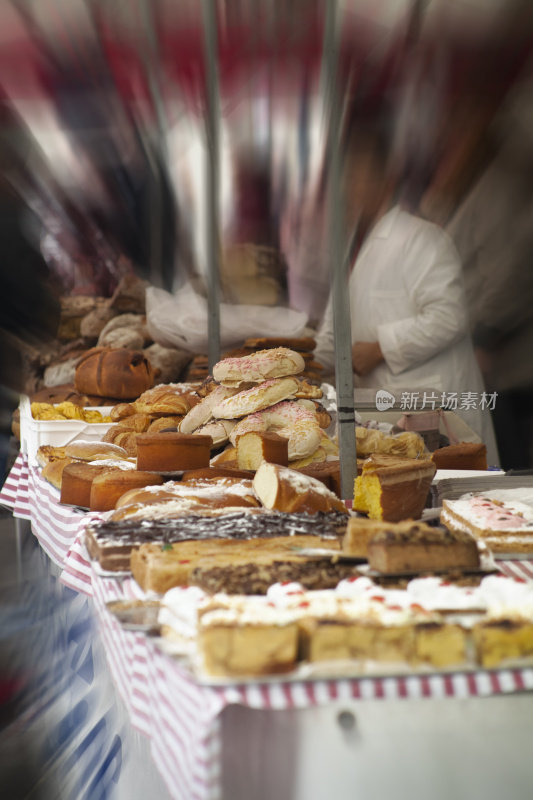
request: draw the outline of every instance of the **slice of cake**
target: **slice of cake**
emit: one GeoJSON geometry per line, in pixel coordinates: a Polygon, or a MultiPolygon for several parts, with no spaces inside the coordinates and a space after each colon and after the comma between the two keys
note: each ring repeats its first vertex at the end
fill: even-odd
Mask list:
{"type": "Polygon", "coordinates": [[[367,548],[369,566],[382,574],[407,574],[427,571],[474,570],[479,568],[479,554],[475,539],[469,533],[433,527],[422,523],[415,523],[399,528],[391,528],[380,531],[369,540],[367,548]]]}
{"type": "MultiPolygon", "coordinates": [[[[234,595],[261,595],[266,594],[270,586],[277,582],[299,582],[305,589],[320,590],[334,588],[342,580],[353,576],[356,572],[356,568],[350,564],[335,562],[330,558],[304,558],[287,551],[255,554],[253,561],[244,554],[228,558],[221,557],[201,559],[192,571],[189,582],[211,593],[223,592],[234,595]]],[[[307,541],[307,547],[318,547],[320,543],[307,541]]]]}
{"type": "MultiPolygon", "coordinates": [[[[212,593],[222,591],[231,594],[261,594],[284,573],[283,568],[298,575],[306,569],[315,585],[320,581],[320,570],[314,561],[306,561],[294,551],[295,539],[289,535],[236,540],[230,538],[178,541],[171,544],[145,544],[131,553],[131,570],[139,585],[146,591],[163,592],[174,586],[192,584],[212,593]]],[[[318,536],[308,536],[302,535],[296,542],[303,547],[324,547],[324,541],[318,536]]],[[[345,575],[342,571],[329,580],[329,585],[334,585],[345,575]]],[[[333,571],[341,565],[332,565],[333,571]]]]}
{"type": "Polygon", "coordinates": [[[503,489],[491,490],[481,493],[468,493],[455,500],[443,500],[441,521],[451,529],[471,532],[477,539],[482,539],[494,553],[533,553],[533,489],[523,489],[503,489]]]}
{"type": "Polygon", "coordinates": [[[256,471],[264,461],[287,466],[288,462],[288,439],[275,433],[254,431],[249,432],[239,436],[236,443],[237,457],[237,461],[239,469],[250,470],[256,471]]]}
{"type": "Polygon", "coordinates": [[[184,507],[182,516],[171,518],[164,516],[138,519],[130,517],[119,520],[105,520],[89,523],[85,533],[85,542],[91,558],[98,560],[102,568],[112,570],[130,569],[130,554],[143,544],[154,543],[161,545],[179,541],[211,539],[229,539],[240,540],[256,538],[289,537],[294,545],[304,546],[305,536],[318,547],[336,548],[345,529],[346,519],[344,514],[336,513],[311,515],[305,514],[283,514],[274,512],[268,513],[261,509],[204,509],[200,512],[197,507],[184,507]]]}
{"type": "Polygon", "coordinates": [[[424,508],[432,480],[436,470],[435,464],[429,459],[407,459],[383,455],[375,455],[365,460],[361,475],[355,479],[353,509],[366,514],[372,519],[398,521],[410,518],[415,519],[419,518],[424,508]]]}
{"type": "Polygon", "coordinates": [[[472,632],[476,655],[476,660],[484,667],[495,667],[505,661],[533,655],[533,621],[508,618],[482,620],[474,625],[472,632]]]}
{"type": "Polygon", "coordinates": [[[202,607],[199,613],[198,644],[205,671],[212,676],[252,676],[278,674],[290,671],[296,666],[298,651],[298,626],[288,613],[256,599],[246,598],[246,603],[237,597],[235,603],[215,598],[210,605],[202,607]]]}
{"type": "Polygon", "coordinates": [[[342,543],[342,551],[357,558],[368,558],[368,543],[376,534],[384,530],[397,530],[410,529],[412,525],[410,521],[399,523],[391,523],[379,520],[374,520],[363,516],[349,517],[345,534],[342,543]]]}

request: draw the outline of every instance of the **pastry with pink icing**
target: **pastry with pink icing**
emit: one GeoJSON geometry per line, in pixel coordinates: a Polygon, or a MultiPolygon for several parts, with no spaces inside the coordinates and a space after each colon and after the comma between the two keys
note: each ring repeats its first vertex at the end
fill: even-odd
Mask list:
{"type": "Polygon", "coordinates": [[[529,488],[492,490],[477,494],[473,493],[466,494],[456,500],[444,500],[441,521],[451,529],[468,531],[485,542],[490,549],[497,553],[533,553],[533,489],[529,488]]]}
{"type": "Polygon", "coordinates": [[[295,401],[286,400],[275,404],[265,409],[249,415],[237,423],[230,434],[230,442],[235,445],[239,437],[252,431],[261,432],[274,432],[288,439],[288,459],[291,461],[309,456],[318,448],[322,440],[322,435],[318,420],[314,411],[301,405],[295,401]]]}
{"type": "Polygon", "coordinates": [[[226,386],[239,386],[244,383],[260,383],[268,379],[297,375],[305,370],[305,362],[301,355],[295,351],[284,347],[280,347],[257,351],[249,355],[241,357],[226,358],[214,365],[213,370],[214,379],[226,386]]]}

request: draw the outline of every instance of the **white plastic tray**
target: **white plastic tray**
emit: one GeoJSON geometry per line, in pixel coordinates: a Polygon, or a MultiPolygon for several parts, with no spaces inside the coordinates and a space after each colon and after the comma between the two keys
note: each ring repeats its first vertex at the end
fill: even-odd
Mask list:
{"type": "MultiPolygon", "coordinates": [[[[26,456],[30,466],[38,466],[36,456],[38,449],[43,445],[50,445],[58,447],[63,447],[76,440],[101,441],[104,435],[113,423],[90,423],[79,420],[37,420],[32,417],[30,399],[26,396],[21,396],[20,407],[20,428],[21,450],[26,456]]],[[[103,406],[101,407],[91,407],[90,410],[98,410],[104,415],[108,415],[112,406],[103,406]]]]}

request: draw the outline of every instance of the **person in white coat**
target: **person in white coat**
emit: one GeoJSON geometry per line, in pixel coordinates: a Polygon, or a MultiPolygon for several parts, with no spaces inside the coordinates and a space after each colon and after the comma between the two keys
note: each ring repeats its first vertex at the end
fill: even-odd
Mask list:
{"type": "MultiPolygon", "coordinates": [[[[349,278],[351,317],[352,358],[355,386],[388,389],[398,397],[398,392],[406,392],[406,410],[425,409],[444,407],[456,411],[487,445],[489,464],[498,464],[498,456],[489,408],[496,399],[486,393],[470,337],[460,263],[451,239],[438,226],[415,216],[398,206],[391,206],[392,193],[385,180],[379,148],[366,141],[363,149],[360,141],[352,151],[347,170],[347,184],[353,212],[358,214],[359,228],[369,230],[361,245],[349,278]]],[[[334,367],[333,311],[330,299],[317,336],[316,358],[326,366],[334,367]]]]}

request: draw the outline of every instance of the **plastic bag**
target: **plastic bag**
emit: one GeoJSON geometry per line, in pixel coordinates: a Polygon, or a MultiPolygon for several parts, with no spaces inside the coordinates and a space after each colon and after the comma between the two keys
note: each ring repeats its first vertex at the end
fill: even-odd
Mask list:
{"type": "MultiPolygon", "coordinates": [[[[207,352],[208,341],[207,308],[207,301],[193,290],[189,285],[172,294],[156,287],[149,287],[146,292],[146,310],[148,331],[156,343],[169,347],[180,347],[196,353],[207,352]]],[[[304,313],[284,307],[272,307],[252,305],[232,305],[220,303],[220,339],[221,347],[225,348],[237,345],[250,337],[271,337],[275,336],[292,337],[301,337],[307,322],[307,317],[304,313]]]]}

